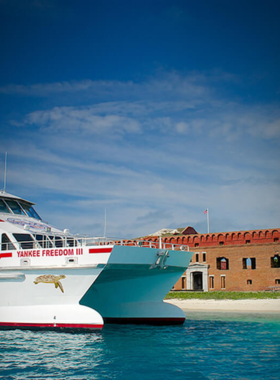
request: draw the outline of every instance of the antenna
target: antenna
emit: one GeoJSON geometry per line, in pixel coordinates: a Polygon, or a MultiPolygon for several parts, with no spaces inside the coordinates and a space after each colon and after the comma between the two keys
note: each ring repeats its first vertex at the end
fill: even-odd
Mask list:
{"type": "Polygon", "coordinates": [[[6,188],[6,184],[7,168],[7,151],[5,154],[5,162],[4,177],[4,185],[3,192],[5,192],[6,188]]]}
{"type": "Polygon", "coordinates": [[[105,208],[105,213],[104,226],[104,237],[106,237],[106,210],[105,208]]]}

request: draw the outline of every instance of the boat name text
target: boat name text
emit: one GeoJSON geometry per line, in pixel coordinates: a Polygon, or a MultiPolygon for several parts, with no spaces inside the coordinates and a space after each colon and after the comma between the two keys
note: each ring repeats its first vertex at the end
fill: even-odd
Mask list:
{"type": "Polygon", "coordinates": [[[53,249],[33,250],[17,251],[18,257],[47,257],[64,256],[81,255],[83,255],[83,249],[81,248],[76,248],[75,251],[72,247],[67,249],[53,249]]]}

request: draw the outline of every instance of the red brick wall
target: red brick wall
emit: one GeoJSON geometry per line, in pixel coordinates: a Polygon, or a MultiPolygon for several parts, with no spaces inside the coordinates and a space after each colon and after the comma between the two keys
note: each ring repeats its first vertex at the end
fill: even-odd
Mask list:
{"type": "MultiPolygon", "coordinates": [[[[207,246],[207,247],[220,245],[233,245],[246,244],[271,243],[280,241],[280,229],[264,229],[262,230],[242,231],[230,232],[218,233],[202,234],[198,234],[186,236],[178,236],[168,237],[162,238],[162,241],[168,243],[189,245],[191,247],[203,247],[207,246]]],[[[157,237],[153,237],[154,241],[158,239],[157,237]]]]}
{"type": "MultiPolygon", "coordinates": [[[[271,268],[271,258],[276,254],[280,255],[280,229],[263,229],[261,230],[228,232],[224,233],[200,234],[185,236],[175,236],[162,238],[162,242],[166,244],[166,248],[172,244],[188,245],[190,249],[194,251],[193,262],[196,262],[196,253],[199,253],[199,263],[208,264],[208,276],[214,276],[214,288],[210,288],[210,280],[209,283],[209,290],[244,291],[259,291],[264,290],[269,286],[277,286],[275,280],[280,279],[280,268],[271,268]],[[243,258],[255,258],[256,262],[256,269],[248,268],[243,270],[243,258]],[[228,258],[229,269],[217,269],[217,259],[223,257],[228,258]],[[225,288],[221,289],[221,276],[225,275],[225,288]],[[206,262],[203,262],[203,253],[206,253],[206,262]],[[248,280],[251,280],[251,284],[247,284],[248,280]]],[[[182,278],[173,286],[177,290],[182,289],[182,278]]],[[[149,240],[158,244],[158,237],[149,237],[144,240],[149,240]]]]}
{"type": "MultiPolygon", "coordinates": [[[[280,255],[280,243],[263,244],[243,245],[227,247],[223,246],[215,247],[210,247],[206,249],[206,262],[209,266],[208,272],[209,276],[214,276],[214,288],[208,290],[221,290],[221,275],[225,275],[225,290],[236,291],[256,291],[265,290],[266,287],[276,285],[275,280],[280,278],[280,268],[271,268],[271,257],[278,253],[280,255]],[[221,257],[226,257],[229,261],[229,265],[227,270],[223,269],[217,269],[217,258],[221,257]],[[247,269],[243,269],[243,259],[247,258],[256,258],[256,269],[252,269],[248,266],[247,269]],[[247,280],[251,280],[252,284],[247,284],[247,280]]],[[[202,264],[202,251],[199,254],[199,260],[202,264]]]]}

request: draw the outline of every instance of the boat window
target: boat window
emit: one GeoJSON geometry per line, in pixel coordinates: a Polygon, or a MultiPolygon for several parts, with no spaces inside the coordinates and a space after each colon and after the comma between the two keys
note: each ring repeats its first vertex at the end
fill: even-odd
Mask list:
{"type": "Polygon", "coordinates": [[[37,242],[42,248],[47,248],[49,247],[48,242],[48,240],[46,236],[41,234],[37,234],[34,236],[37,242]]]}
{"type": "Polygon", "coordinates": [[[54,247],[54,242],[53,244],[54,238],[54,236],[52,236],[48,235],[49,243],[50,244],[52,244],[50,246],[54,247]]]}
{"type": "Polygon", "coordinates": [[[19,202],[21,206],[24,210],[28,216],[35,218],[39,220],[41,220],[40,216],[37,213],[33,207],[29,204],[23,202],[19,202]]]}
{"type": "Polygon", "coordinates": [[[63,247],[63,241],[61,237],[55,236],[55,246],[58,248],[63,247]]]}
{"type": "Polygon", "coordinates": [[[11,213],[11,212],[3,201],[4,200],[0,200],[0,213],[11,213]]]}
{"type": "Polygon", "coordinates": [[[44,248],[43,235],[33,235],[35,238],[37,242],[40,246],[44,248]]]}
{"type": "Polygon", "coordinates": [[[18,242],[19,242],[22,249],[32,249],[33,247],[34,240],[32,239],[31,235],[27,234],[15,233],[13,235],[17,241],[18,242]]]}
{"type": "Polygon", "coordinates": [[[72,247],[77,246],[77,243],[75,239],[73,238],[67,238],[67,245],[68,247],[72,247]]]}
{"type": "Polygon", "coordinates": [[[12,200],[7,200],[5,201],[10,208],[14,214],[24,215],[24,211],[22,210],[20,206],[16,201],[12,200]]]}
{"type": "Polygon", "coordinates": [[[11,242],[8,236],[4,233],[2,235],[2,241],[1,248],[3,251],[6,250],[14,250],[15,248],[13,244],[11,242]]]}

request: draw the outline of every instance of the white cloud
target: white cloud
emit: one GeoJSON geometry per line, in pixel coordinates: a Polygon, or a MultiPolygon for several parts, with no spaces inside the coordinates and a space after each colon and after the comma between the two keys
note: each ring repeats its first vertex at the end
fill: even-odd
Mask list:
{"type": "Polygon", "coordinates": [[[90,107],[85,108],[65,107],[55,107],[54,109],[46,111],[36,111],[27,115],[21,124],[19,123],[13,123],[16,125],[36,125],[47,130],[56,131],[62,130],[70,132],[71,131],[82,132],[86,134],[101,133],[106,134],[113,132],[117,134],[128,133],[139,133],[141,129],[140,124],[137,120],[127,117],[116,115],[105,115],[103,116],[95,114],[95,110],[90,107]]]}
{"type": "MultiPolygon", "coordinates": [[[[211,86],[219,80],[227,81],[234,80],[229,74],[225,75],[221,73],[214,78],[208,77],[194,73],[185,77],[176,73],[164,73],[155,78],[151,78],[145,82],[96,81],[88,80],[77,82],[68,82],[44,84],[37,84],[29,86],[22,86],[12,85],[0,88],[0,92],[7,94],[15,94],[41,96],[46,96],[64,94],[69,95],[73,94],[73,106],[57,106],[51,109],[41,110],[32,112],[22,120],[15,120],[10,123],[15,126],[32,124],[49,129],[75,131],[86,133],[106,133],[110,131],[114,134],[135,133],[145,130],[157,130],[161,133],[196,134],[205,134],[211,138],[225,139],[230,142],[245,137],[249,135],[257,139],[272,139],[280,137],[280,113],[278,104],[243,104],[239,102],[234,102],[219,96],[217,90],[211,86]],[[77,91],[82,104],[84,98],[87,103],[92,102],[87,106],[76,106],[77,91]],[[107,100],[99,103],[100,97],[107,100]]],[[[63,98],[57,97],[57,103],[63,102],[63,98]]]]}
{"type": "Polygon", "coordinates": [[[204,109],[194,107],[190,109],[187,104],[180,102],[175,108],[176,102],[147,102],[112,102],[97,104],[86,107],[56,107],[52,109],[43,111],[36,111],[29,114],[21,121],[11,121],[11,125],[17,126],[32,125],[48,130],[74,132],[81,132],[87,134],[106,134],[113,132],[107,136],[129,133],[139,133],[146,129],[168,134],[176,132],[180,134],[204,134],[211,138],[225,139],[230,142],[245,137],[249,135],[257,139],[272,139],[280,137],[280,122],[279,111],[270,107],[245,107],[238,104],[215,108],[209,107],[206,103],[204,109]]]}
{"type": "Polygon", "coordinates": [[[130,97],[134,100],[147,99],[152,99],[155,97],[162,99],[181,98],[194,100],[198,98],[207,98],[211,92],[210,88],[199,82],[200,78],[191,76],[182,76],[177,73],[168,73],[164,72],[156,77],[148,79],[147,81],[139,83],[130,81],[125,82],[115,81],[94,81],[90,80],[57,82],[53,83],[41,83],[30,85],[20,85],[12,84],[0,87],[0,93],[12,95],[17,94],[23,96],[37,96],[47,97],[53,95],[74,94],[79,93],[79,97],[83,96],[105,96],[110,99],[113,98],[114,100],[130,97]]]}
{"type": "Polygon", "coordinates": [[[140,84],[131,82],[89,81],[34,86],[6,87],[5,92],[45,96],[66,93],[83,95],[87,99],[86,106],[75,104],[66,107],[60,97],[56,97],[58,106],[34,111],[11,123],[9,132],[4,135],[0,153],[7,150],[16,163],[8,172],[9,183],[15,188],[20,185],[21,196],[49,197],[47,206],[43,206],[42,216],[55,224],[82,232],[82,227],[89,233],[94,226],[100,226],[105,207],[110,215],[110,235],[140,236],[167,227],[173,228],[191,224],[203,225],[203,212],[207,206],[221,231],[233,225],[257,225],[278,226],[280,213],[279,196],[279,151],[277,147],[280,115],[277,105],[244,104],[230,101],[218,96],[205,77],[191,76],[185,78],[172,73],[140,84]],[[95,100],[88,94],[95,94],[97,100],[102,93],[102,101],[95,100]]]}
{"type": "Polygon", "coordinates": [[[180,122],[176,124],[175,128],[178,133],[184,133],[188,132],[189,128],[189,124],[185,122],[180,122]]]}

